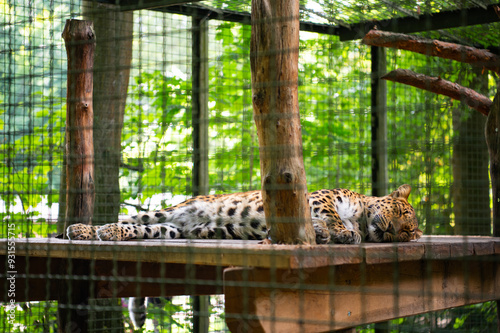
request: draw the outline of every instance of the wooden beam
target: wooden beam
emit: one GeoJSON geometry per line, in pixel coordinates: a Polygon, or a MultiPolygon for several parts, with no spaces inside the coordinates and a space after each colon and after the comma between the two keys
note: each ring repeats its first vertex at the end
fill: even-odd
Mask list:
{"type": "Polygon", "coordinates": [[[298,100],[298,62],[299,40],[299,0],[252,0],[252,31],[250,56],[252,77],[252,93],[254,117],[259,140],[263,205],[271,240],[280,244],[315,243],[315,234],[311,220],[305,171],[303,163],[301,127],[298,100]]]}
{"type": "Polygon", "coordinates": [[[274,332],[322,332],[343,329],[372,322],[383,321],[416,314],[493,300],[500,298],[500,280],[496,278],[500,273],[500,266],[495,257],[484,257],[478,261],[466,260],[458,261],[448,260],[412,261],[395,264],[355,265],[344,265],[333,268],[320,268],[313,270],[269,270],[253,268],[227,268],[224,273],[225,288],[226,322],[231,331],[274,332]]]}
{"type": "MultiPolygon", "coordinates": [[[[65,299],[68,290],[60,287],[67,283],[68,276],[81,283],[79,292],[88,293],[88,297],[102,299],[121,297],[136,297],[190,295],[207,295],[220,294],[224,291],[222,278],[223,266],[216,266],[181,264],[122,261],[115,261],[82,259],[17,256],[16,261],[17,267],[30,267],[16,276],[16,302],[55,300],[65,299]],[[69,267],[76,267],[93,273],[76,273],[69,267]]],[[[3,302],[8,302],[7,293],[3,282],[0,287],[3,302]]],[[[0,254],[0,268],[4,268],[5,258],[0,254]]]]}

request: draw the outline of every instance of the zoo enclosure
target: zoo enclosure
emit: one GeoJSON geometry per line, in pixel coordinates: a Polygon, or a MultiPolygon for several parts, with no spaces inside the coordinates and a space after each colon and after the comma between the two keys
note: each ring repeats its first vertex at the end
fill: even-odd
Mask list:
{"type": "MultiPolygon", "coordinates": [[[[318,140],[310,140],[309,151],[305,142],[305,155],[306,165],[308,162],[311,167],[307,179],[311,180],[308,185],[314,189],[326,187],[337,187],[338,186],[345,187],[357,190],[361,192],[367,193],[372,186],[372,174],[370,165],[371,163],[371,153],[376,149],[367,149],[371,134],[369,128],[369,124],[371,123],[368,110],[369,110],[369,94],[364,94],[362,90],[367,88],[366,82],[369,82],[369,75],[367,75],[361,71],[358,73],[349,73],[342,79],[335,79],[332,69],[336,64],[334,59],[330,59],[327,54],[324,59],[326,58],[331,67],[329,74],[332,76],[324,77],[316,77],[309,72],[310,76],[307,76],[307,70],[303,71],[302,83],[300,92],[307,96],[322,96],[321,98],[315,97],[312,98],[313,102],[312,104],[316,103],[313,108],[313,112],[306,112],[306,123],[304,126],[305,131],[309,130],[309,133],[314,133],[314,126],[319,127],[320,123],[325,124],[333,128],[329,128],[332,133],[341,133],[340,138],[348,137],[347,138],[351,137],[351,140],[339,140],[334,137],[329,135],[325,140],[318,144],[318,140]],[[332,98],[331,95],[335,90],[346,91],[343,97],[346,99],[343,101],[338,101],[339,97],[332,98]],[[354,117],[359,124],[352,124],[352,122],[344,127],[336,127],[335,123],[349,123],[348,119],[354,117]],[[345,100],[349,100],[349,98],[345,96],[352,92],[360,98],[358,100],[352,99],[352,103],[346,103],[345,100]],[[345,115],[341,112],[336,113],[331,111],[333,105],[333,108],[337,107],[341,110],[348,110],[345,115]],[[350,88],[348,84],[346,89],[346,83],[350,78],[354,83],[350,88]],[[322,92],[314,94],[315,89],[317,91],[323,88],[323,84],[325,87],[322,92]],[[328,170],[319,170],[325,165],[329,166],[328,170]],[[352,159],[353,154],[358,160],[352,162],[353,158],[352,159]],[[325,107],[328,112],[323,112],[321,107],[325,107]],[[311,120],[307,119],[307,115],[311,120]],[[307,125],[311,126],[307,129],[307,125]],[[341,136],[343,132],[345,136],[341,136]],[[353,170],[355,172],[349,172],[353,170]],[[324,185],[328,183],[328,186],[324,185]],[[314,165],[316,163],[319,165],[314,165]]],[[[391,185],[394,184],[393,186],[403,182],[409,182],[407,178],[419,179],[413,183],[418,185],[414,186],[417,191],[417,195],[414,199],[413,203],[417,211],[419,211],[421,215],[421,220],[425,226],[425,231],[427,234],[438,233],[443,233],[448,234],[454,231],[460,234],[466,234],[470,233],[481,234],[489,234],[491,231],[491,225],[488,229],[484,227],[485,223],[477,222],[470,222],[473,221],[478,221],[482,219],[489,219],[489,217],[485,217],[485,214],[480,214],[481,210],[477,206],[481,204],[481,200],[477,199],[473,200],[477,203],[476,207],[468,209],[472,214],[470,218],[466,219],[466,223],[462,224],[469,228],[472,230],[459,232],[460,228],[462,227],[458,221],[460,214],[455,213],[454,221],[452,221],[453,217],[453,213],[450,213],[451,207],[456,208],[457,204],[451,204],[452,200],[457,200],[459,199],[452,198],[455,191],[443,190],[450,187],[451,183],[451,174],[453,173],[450,167],[439,167],[439,164],[447,165],[451,155],[451,152],[457,151],[456,147],[461,147],[458,145],[452,149],[451,146],[452,145],[451,134],[456,130],[451,128],[450,117],[447,119],[438,119],[436,123],[441,126],[438,131],[430,126],[427,127],[424,125],[436,120],[435,117],[435,110],[439,110],[449,107],[449,104],[442,99],[436,99],[434,96],[430,97],[424,94],[420,95],[410,90],[410,94],[416,94],[412,96],[417,96],[422,99],[423,103],[419,105],[417,102],[414,106],[413,104],[414,110],[411,110],[411,105],[406,108],[402,108],[398,107],[395,101],[393,107],[397,111],[402,112],[401,118],[392,119],[393,128],[397,124],[399,125],[397,129],[409,131],[408,140],[404,140],[400,139],[397,131],[393,131],[392,136],[388,140],[387,156],[390,162],[388,167],[386,168],[391,176],[391,185]],[[416,164],[420,159],[425,162],[420,164],[420,165],[425,167],[425,172],[422,174],[418,168],[412,169],[407,165],[416,164]],[[423,114],[422,110],[429,108],[425,114],[425,115],[418,118],[419,112],[423,114]],[[419,139],[419,133],[412,133],[411,128],[423,135],[424,139],[419,139]],[[444,136],[442,141],[433,137],[434,134],[438,137],[443,134],[444,132],[444,136]],[[424,126],[417,126],[419,119],[424,126]],[[410,118],[411,120],[410,121],[405,123],[403,120],[410,118]],[[411,119],[413,115],[416,119],[416,120],[411,119]],[[440,178],[440,180],[436,182],[436,178],[440,178]],[[409,161],[405,164],[404,160],[409,161]],[[443,157],[440,161],[439,157],[443,157]],[[402,124],[403,129],[400,128],[402,124]],[[432,225],[430,222],[427,221],[432,221],[432,225]],[[436,109],[432,108],[436,106],[436,109]],[[438,223],[434,223],[435,220],[438,223]],[[444,173],[445,177],[442,176],[444,173]]],[[[216,191],[220,191],[235,190],[252,188],[259,188],[258,173],[255,168],[248,166],[245,167],[241,170],[248,170],[244,175],[236,176],[246,180],[239,183],[247,185],[238,185],[228,189],[226,184],[235,183],[231,181],[231,175],[224,175],[225,170],[221,170],[221,172],[212,173],[211,179],[213,183],[217,184],[212,188],[216,191]]],[[[465,153],[469,152],[469,153],[478,155],[478,156],[469,159],[469,161],[473,160],[476,168],[471,168],[472,175],[464,177],[466,181],[468,181],[470,185],[465,187],[466,191],[464,192],[474,193],[472,197],[477,198],[481,197],[473,192],[473,188],[484,189],[484,178],[482,181],[479,175],[487,175],[487,169],[485,169],[485,165],[479,165],[480,161],[484,161],[484,158],[478,157],[481,151],[481,143],[474,143],[473,147],[468,147],[465,153]],[[482,170],[484,171],[478,171],[477,169],[482,170]]],[[[48,106],[49,112],[52,112],[52,120],[55,120],[54,111],[57,105],[53,100],[37,100],[37,95],[27,97],[26,99],[33,101],[27,109],[26,119],[28,117],[28,124],[31,120],[33,124],[35,119],[39,119],[34,115],[38,114],[38,107],[44,107],[48,106]]],[[[36,148],[32,151],[25,153],[27,164],[23,164],[23,158],[19,159],[19,154],[9,156],[14,158],[10,159],[16,161],[16,166],[21,167],[25,166],[29,169],[38,166],[33,161],[37,159],[33,157],[39,156],[36,147],[39,147],[34,144],[36,140],[33,140],[31,146],[29,140],[30,128],[40,129],[32,124],[26,127],[28,135],[27,142],[29,142],[25,145],[31,148],[36,148]]],[[[216,18],[240,17],[237,19],[246,20],[248,21],[248,14],[240,14],[225,10],[207,10],[204,6],[200,9],[196,9],[197,11],[202,13],[203,18],[207,17],[209,18],[218,17],[216,18]]],[[[58,178],[48,174],[50,180],[33,180],[27,177],[25,185],[27,186],[26,195],[29,196],[36,197],[33,194],[37,193],[39,186],[43,191],[47,191],[45,187],[41,186],[51,182],[51,185],[56,185],[57,183],[54,179],[58,178]]],[[[147,176],[141,177],[147,185],[146,187],[146,191],[137,191],[137,193],[145,193],[144,196],[147,196],[148,193],[154,193],[151,189],[156,179],[162,179],[162,181],[165,185],[160,185],[165,189],[172,185],[166,185],[165,180],[168,177],[163,173],[158,173],[153,177],[147,176]],[[149,187],[149,192],[147,188],[147,187],[149,187]]],[[[4,104],[9,107],[5,123],[12,127],[16,124],[15,120],[16,110],[23,110],[23,106],[12,101],[4,104]]],[[[241,91],[243,91],[241,100],[247,100],[241,104],[245,108],[250,109],[251,100],[248,93],[245,95],[245,91],[249,92],[248,76],[246,81],[240,79],[234,86],[241,91]]],[[[191,178],[190,174],[187,170],[188,168],[181,166],[177,166],[176,171],[181,171],[180,174],[184,176],[184,180],[180,180],[186,185],[173,185],[177,186],[177,191],[182,192],[192,192],[190,191],[184,191],[191,188],[189,184],[191,178]]],[[[473,8],[468,11],[460,11],[461,14],[448,13],[449,17],[460,17],[460,24],[470,17],[480,17],[482,18],[491,17],[491,11],[486,11],[489,16],[468,14],[473,13],[475,9],[473,8]]],[[[33,225],[38,226],[30,221],[24,217],[19,217],[19,223],[15,223],[23,234],[30,232],[32,235],[33,229],[33,225]]],[[[216,122],[218,122],[221,129],[232,127],[235,122],[229,119],[224,115],[224,111],[216,111],[216,122]]],[[[250,135],[251,138],[252,133],[245,133],[245,127],[249,126],[252,122],[252,118],[241,113],[242,119],[237,121],[236,123],[240,124],[241,128],[239,131],[242,137],[250,135]]],[[[255,149],[256,144],[255,137],[253,137],[253,144],[248,146],[241,146],[239,150],[243,158],[250,155],[256,156],[255,149]]],[[[156,156],[157,159],[153,161],[156,164],[165,166],[167,159],[165,158],[176,158],[175,151],[173,155],[159,152],[161,153],[156,156]]],[[[354,52],[350,52],[348,56],[357,55],[361,59],[367,57],[367,49],[362,49],[358,44],[353,44],[354,52]]],[[[433,24],[445,22],[446,20],[436,15],[430,16],[429,15],[425,25],[431,25],[431,28],[437,28],[431,24],[433,24]]],[[[223,145],[229,143],[223,140],[222,144],[214,149],[216,158],[213,160],[221,159],[224,155],[224,150],[228,149],[223,145]]],[[[416,58],[424,64],[423,67],[429,66],[427,70],[432,71],[442,65],[441,63],[437,64],[433,63],[433,62],[422,57],[423,61],[417,57],[416,58]]],[[[396,100],[399,91],[400,95],[407,94],[409,90],[394,86],[392,89],[392,97],[396,100]]],[[[315,29],[319,29],[321,28],[325,30],[334,32],[336,30],[328,24],[320,25],[309,24],[315,29]]],[[[189,64],[185,61],[174,60],[169,62],[168,60],[166,61],[159,62],[161,66],[169,66],[169,64],[174,62],[180,63],[189,68],[189,64]]],[[[146,91],[140,91],[139,88],[138,94],[140,97],[140,102],[135,104],[140,107],[141,103],[145,103],[144,100],[150,92],[146,91]]],[[[233,52],[233,58],[236,61],[248,61],[248,55],[240,55],[236,52],[233,52]]],[[[8,178],[5,184],[15,184],[16,182],[13,178],[13,174],[6,170],[4,176],[8,178]]],[[[26,141],[16,141],[15,133],[11,132],[14,135],[7,138],[12,143],[16,142],[17,147],[22,147],[22,143],[26,142],[26,141]]],[[[48,156],[53,158],[57,155],[49,149],[53,146],[47,145],[41,147],[42,148],[49,148],[41,151],[46,151],[48,156]]],[[[147,68],[149,64],[153,68],[155,64],[150,64],[145,59],[142,63],[140,60],[137,64],[142,69],[147,68]]],[[[152,83],[155,79],[160,78],[161,80],[161,76],[155,77],[149,77],[150,81],[148,81],[147,75],[139,84],[144,86],[144,82],[148,83],[152,83]]],[[[7,188],[3,193],[11,198],[15,197],[16,191],[7,188]]],[[[172,10],[177,10],[181,11],[192,10],[190,6],[180,6],[169,9],[172,10]]],[[[182,157],[180,153],[178,156],[180,162],[178,165],[182,164],[182,161],[190,160],[188,153],[182,157]]],[[[230,78],[224,77],[217,78],[216,85],[217,87],[217,79],[222,84],[226,82],[231,82],[230,78]]],[[[144,123],[139,120],[137,123],[139,130],[148,131],[145,128],[144,123]]],[[[308,99],[302,100],[301,108],[308,110],[307,106],[309,103],[308,99]]],[[[30,80],[36,81],[37,75],[34,71],[32,74],[26,77],[30,80]]],[[[10,78],[11,82],[15,82],[21,79],[13,74],[10,78]]],[[[169,95],[173,95],[171,88],[164,88],[167,96],[169,95]]],[[[309,54],[309,57],[315,57],[319,60],[321,52],[317,52],[316,54],[312,55],[309,54]]],[[[105,201],[102,201],[106,207],[110,207],[117,206],[105,201]]],[[[334,49],[331,50],[327,49],[317,50],[326,54],[330,51],[334,52],[334,49]]],[[[35,175],[39,176],[43,175],[42,168],[39,168],[35,175]]],[[[110,163],[109,160],[101,160],[107,165],[119,164],[117,163],[110,163]]],[[[366,62],[362,65],[366,72],[369,72],[367,63],[366,62]]],[[[190,122],[187,117],[181,120],[176,119],[177,123],[184,121],[190,122]]],[[[399,25],[399,23],[388,22],[387,26],[399,25]]],[[[200,88],[200,92],[210,91],[209,88],[200,88]]],[[[391,113],[391,101],[388,102],[389,116],[391,113]]],[[[44,227],[44,228],[49,225],[40,222],[40,220],[38,225],[44,227]]],[[[334,40],[330,43],[333,45],[338,45],[338,41],[334,40]]],[[[200,59],[212,59],[210,56],[206,57],[200,56],[200,59]]],[[[217,106],[218,100],[216,102],[216,108],[222,108],[223,103],[217,106]]],[[[141,118],[142,111],[136,113],[137,117],[141,118]]],[[[404,14],[405,6],[401,5],[400,9],[404,14]]],[[[224,91],[215,91],[224,97],[224,91]]],[[[5,149],[4,152],[12,154],[12,150],[5,149]]],[[[173,175],[178,178],[179,172],[174,172],[173,175]]],[[[52,195],[54,189],[49,189],[48,193],[52,195]]],[[[192,86],[189,90],[196,91],[196,87],[192,86]]],[[[169,48],[163,45],[161,49],[165,50],[169,48]]],[[[107,216],[108,219],[113,219],[112,214],[107,216]]],[[[307,46],[301,51],[308,52],[307,46]]],[[[220,6],[212,4],[212,8],[216,8],[220,6]]],[[[227,65],[225,64],[219,64],[220,68],[227,65]]],[[[187,87],[185,81],[177,86],[182,86],[183,83],[187,87]]],[[[17,96],[16,94],[10,95],[6,93],[12,100],[12,95],[17,96]]],[[[32,211],[27,214],[33,216],[34,212],[32,211]]],[[[454,36],[460,36],[460,34],[454,32],[454,36]]],[[[53,128],[51,124],[48,124],[47,128],[53,128]]],[[[345,61],[351,60],[347,56],[344,60],[345,61]]],[[[485,200],[482,200],[482,202],[489,202],[489,199],[485,200]]],[[[31,85],[31,90],[37,85],[31,85]]],[[[177,93],[183,90],[175,89],[177,93]]],[[[306,24],[302,24],[302,27],[309,26],[306,24]]],[[[128,160],[132,161],[137,158],[131,158],[128,160]]],[[[396,65],[398,60],[393,60],[396,65]]],[[[46,59],[52,59],[49,55],[46,59]]],[[[197,70],[193,71],[193,77],[197,70]]],[[[45,235],[45,233],[41,231],[41,235],[45,235]]],[[[319,76],[318,70],[315,75],[319,76]]],[[[22,127],[21,131],[15,132],[18,133],[22,133],[22,127]]],[[[305,10],[306,13],[310,13],[310,11],[305,10]]],[[[485,46],[491,48],[490,44],[485,46]]],[[[389,123],[391,124],[391,119],[388,119],[389,123]]],[[[340,32],[343,28],[338,28],[340,32]]],[[[159,34],[164,34],[165,30],[159,34]]],[[[462,34],[467,35],[467,31],[462,34]]],[[[184,92],[189,92],[187,88],[184,92]]],[[[379,170],[384,170],[384,168],[379,168],[379,170]]],[[[195,193],[195,189],[193,189],[192,193],[195,193]]],[[[421,10],[425,13],[426,9],[421,10]]],[[[321,132],[318,128],[317,133],[321,132]]],[[[402,22],[401,24],[402,28],[404,26],[402,22]]],[[[376,189],[377,185],[372,187],[376,189]]],[[[485,9],[477,9],[481,11],[485,9]]],[[[351,26],[351,30],[355,30],[351,26]]],[[[187,32],[184,36],[188,36],[187,32]]],[[[224,35],[220,38],[224,39],[224,35]]],[[[390,53],[394,51],[386,51],[390,53]]],[[[204,63],[204,61],[200,61],[200,63],[204,63]]],[[[55,70],[53,66],[51,70],[55,70]]],[[[389,92],[389,96],[391,96],[391,92],[389,92]]],[[[16,144],[12,145],[16,148],[16,144]]],[[[187,143],[184,147],[188,147],[187,143]]],[[[98,163],[98,159],[96,159],[96,163],[98,163]]],[[[388,59],[391,59],[390,54],[388,59]]],[[[64,94],[59,95],[64,97],[64,94]]],[[[212,130],[212,133],[217,132],[212,130]]],[[[141,160],[138,157],[137,161],[141,160]]],[[[3,90],[8,92],[10,90],[3,90]]],[[[194,104],[194,97],[193,99],[193,106],[194,104]]],[[[54,188],[58,186],[51,186],[54,188]]],[[[488,205],[488,212],[489,210],[489,203],[488,205]]],[[[489,8],[486,5],[484,7],[489,8]]],[[[407,20],[411,22],[411,19],[407,20]]],[[[189,29],[185,30],[189,32],[189,29]]],[[[415,63],[418,63],[416,59],[415,63]]],[[[7,89],[13,89],[12,87],[7,89]]],[[[325,133],[329,133],[326,130],[325,133]]],[[[53,136],[52,140],[55,140],[53,136]]],[[[129,167],[132,165],[126,165],[129,167]]],[[[152,153],[150,156],[153,157],[152,153]]],[[[190,49],[186,47],[187,50],[190,49]]],[[[452,66],[448,64],[447,66],[452,66]]],[[[54,52],[53,48],[52,52],[54,52]]],[[[247,138],[247,142],[249,142],[247,138]]],[[[217,169],[216,165],[215,169],[217,169]]]]}

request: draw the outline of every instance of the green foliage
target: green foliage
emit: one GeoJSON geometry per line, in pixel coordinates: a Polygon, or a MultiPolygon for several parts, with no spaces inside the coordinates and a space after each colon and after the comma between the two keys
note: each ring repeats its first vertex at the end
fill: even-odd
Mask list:
{"type": "MultiPolygon", "coordinates": [[[[392,333],[405,332],[419,332],[423,333],[428,332],[442,333],[447,332],[466,333],[470,332],[479,333],[497,332],[497,321],[496,302],[493,301],[467,306],[438,311],[409,317],[392,320],[388,322],[388,331],[392,333]]],[[[375,333],[375,324],[358,326],[355,330],[359,333],[375,333]]]]}
{"type": "Polygon", "coordinates": [[[215,31],[214,41],[210,45],[210,51],[218,54],[215,58],[210,60],[209,75],[209,115],[210,119],[209,138],[210,145],[209,170],[209,181],[211,190],[218,193],[241,191],[260,188],[260,169],[257,136],[252,114],[251,97],[251,84],[249,54],[250,40],[250,27],[228,22],[222,23],[210,22],[210,28],[215,31]]]}
{"type": "Polygon", "coordinates": [[[125,328],[129,329],[135,333],[160,332],[187,332],[187,324],[178,318],[180,313],[181,315],[185,310],[183,306],[173,302],[171,298],[157,298],[157,303],[153,306],[149,305],[147,310],[148,316],[145,325],[139,329],[135,329],[129,317],[128,309],[124,308],[123,314],[125,319],[125,328]]]}
{"type": "MultiPolygon", "coordinates": [[[[129,99],[125,113],[124,128],[122,139],[123,159],[125,164],[134,166],[139,172],[126,168],[122,168],[122,198],[140,198],[142,205],[155,194],[160,193],[185,194],[189,183],[189,177],[191,170],[191,163],[183,149],[188,146],[191,141],[191,130],[185,120],[190,116],[190,81],[184,80],[177,77],[169,77],[156,71],[152,73],[141,73],[135,80],[135,84],[130,86],[129,99]]],[[[149,206],[149,201],[147,209],[158,208],[149,206]]]]}
{"type": "MultiPolygon", "coordinates": [[[[15,123],[17,119],[16,115],[1,109],[0,113],[4,118],[4,122],[8,124],[10,129],[18,127],[21,134],[17,134],[17,131],[12,131],[7,140],[0,143],[0,160],[5,161],[0,176],[0,185],[2,189],[0,198],[4,203],[6,209],[5,213],[0,213],[0,220],[16,222],[16,235],[27,237],[38,235],[42,236],[55,231],[55,226],[46,222],[44,218],[37,218],[41,213],[34,208],[46,198],[49,207],[58,200],[60,176],[60,170],[62,163],[64,132],[65,104],[62,100],[58,102],[52,97],[46,97],[39,93],[33,93],[31,97],[33,114],[28,122],[21,126],[15,123]],[[14,208],[19,201],[21,208],[14,208]]],[[[5,226],[2,233],[7,234],[5,226]]]]}
{"type": "Polygon", "coordinates": [[[8,307],[4,304],[1,309],[0,318],[0,330],[3,332],[10,332],[15,333],[19,332],[42,333],[53,333],[58,332],[57,321],[57,302],[51,301],[43,301],[41,302],[31,302],[15,303],[14,307],[8,307]],[[9,315],[14,315],[14,326],[9,321],[9,315]]]}
{"type": "MultiPolygon", "coordinates": [[[[41,212],[34,210],[41,203],[49,207],[58,200],[64,124],[64,99],[59,97],[65,95],[65,77],[59,73],[66,67],[65,52],[60,35],[65,21],[55,17],[62,17],[61,12],[69,12],[69,5],[36,0],[29,3],[21,3],[0,1],[0,24],[3,36],[0,40],[2,52],[0,63],[3,69],[0,73],[0,128],[2,135],[0,142],[0,159],[1,163],[0,182],[0,202],[4,209],[0,216],[1,221],[16,222],[16,235],[29,236],[44,236],[53,231],[53,225],[47,224],[40,218],[41,212]]],[[[4,236],[8,235],[5,222],[0,233],[4,236]]]]}
{"type": "Polygon", "coordinates": [[[393,325],[403,331],[420,332],[428,332],[431,327],[433,332],[470,332],[497,332],[497,321],[496,302],[486,302],[479,304],[444,310],[406,318],[402,318],[397,320],[391,321],[393,325]]]}

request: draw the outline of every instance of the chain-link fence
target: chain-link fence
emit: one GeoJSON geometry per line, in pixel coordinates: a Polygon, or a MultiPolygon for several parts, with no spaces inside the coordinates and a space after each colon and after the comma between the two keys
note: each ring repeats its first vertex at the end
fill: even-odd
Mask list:
{"type": "MultiPolygon", "coordinates": [[[[496,332],[500,241],[497,213],[495,111],[499,67],[498,36],[500,4],[490,1],[298,1],[298,16],[279,16],[280,2],[252,1],[8,1],[0,2],[0,156],[0,202],[3,294],[0,330],[7,332],[219,332],[307,332],[351,329],[362,332],[496,332]],[[261,142],[271,129],[256,128],[255,120],[265,119],[261,101],[271,95],[271,111],[282,109],[276,89],[284,94],[295,89],[301,137],[299,150],[308,192],[341,188],[356,192],[323,191],[310,196],[311,207],[302,236],[312,231],[318,244],[280,244],[275,233],[268,232],[263,218],[280,199],[271,196],[282,189],[260,192],[268,176],[263,170],[284,157],[297,157],[292,149],[276,143],[270,148],[261,142]],[[298,55],[297,79],[287,80],[278,60],[268,67],[277,80],[259,86],[257,68],[276,54],[298,55]],[[285,31],[295,24],[301,28],[297,47],[272,48],[293,38],[285,31]],[[404,242],[418,233],[413,223],[407,232],[397,219],[413,213],[423,237],[404,242]],[[275,24],[272,28],[257,37],[258,24],[275,24]],[[370,196],[394,195],[378,201],[355,193],[370,196]],[[210,195],[196,201],[182,202],[197,195],[210,195]],[[269,50],[258,49],[256,45],[272,45],[269,50]],[[359,233],[362,244],[337,244],[355,242],[359,233]],[[337,212],[342,226],[334,227],[337,212]]],[[[295,114],[272,118],[277,129],[295,114]]]]}

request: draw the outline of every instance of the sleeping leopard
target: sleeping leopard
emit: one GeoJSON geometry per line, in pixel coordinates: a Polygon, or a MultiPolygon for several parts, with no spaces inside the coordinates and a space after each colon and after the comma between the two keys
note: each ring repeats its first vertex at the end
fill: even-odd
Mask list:
{"type": "MultiPolygon", "coordinates": [[[[135,239],[172,239],[187,238],[210,239],[232,239],[265,240],[268,234],[260,190],[241,193],[199,196],[189,199],[182,203],[166,209],[150,212],[144,212],[120,222],[97,226],[75,224],[68,227],[67,232],[68,238],[74,240],[86,240],[121,241],[135,239]]],[[[381,197],[366,196],[346,189],[320,190],[309,194],[309,203],[317,244],[337,243],[346,244],[358,244],[363,241],[376,242],[406,242],[420,238],[422,233],[418,228],[418,223],[414,209],[407,200],[411,190],[410,185],[403,185],[389,195],[381,197]]]]}

